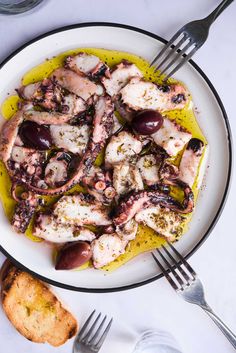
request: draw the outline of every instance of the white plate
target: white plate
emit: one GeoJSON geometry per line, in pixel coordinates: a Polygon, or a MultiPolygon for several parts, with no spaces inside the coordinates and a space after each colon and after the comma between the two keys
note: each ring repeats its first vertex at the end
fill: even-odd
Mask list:
{"type": "MultiPolygon", "coordinates": [[[[186,84],[193,96],[193,100],[198,110],[198,121],[210,145],[209,164],[204,182],[204,190],[200,193],[195,212],[189,230],[176,245],[177,249],[186,257],[190,256],[203,242],[214,226],[222,210],[228,189],[231,171],[231,144],[229,124],[224,108],[214,88],[205,75],[194,62],[187,64],[177,73],[176,78],[182,81],[186,84]]],[[[6,97],[8,92],[12,92],[19,84],[24,73],[48,58],[70,49],[82,47],[94,47],[126,51],[143,57],[150,61],[163,45],[164,40],[150,33],[131,27],[113,24],[93,23],[76,25],[62,28],[39,37],[20,48],[2,63],[0,74],[0,104],[6,97]]],[[[12,231],[8,221],[1,207],[0,212],[0,243],[2,252],[13,260],[20,266],[30,271],[35,275],[54,285],[73,290],[97,292],[123,290],[145,284],[161,277],[161,275],[149,253],[142,254],[112,273],[106,273],[93,269],[88,269],[84,271],[55,271],[51,256],[51,249],[42,243],[35,243],[23,236],[18,235],[12,231]]]]}

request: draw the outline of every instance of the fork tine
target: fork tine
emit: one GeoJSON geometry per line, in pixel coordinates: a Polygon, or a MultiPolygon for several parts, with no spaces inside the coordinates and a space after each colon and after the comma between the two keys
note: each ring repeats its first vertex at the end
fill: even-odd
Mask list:
{"type": "Polygon", "coordinates": [[[113,320],[113,319],[112,317],[105,329],[103,333],[98,341],[95,345],[96,346],[94,346],[96,350],[99,350],[101,347],[111,327],[113,320]]]}
{"type": "MultiPolygon", "coordinates": [[[[167,72],[170,67],[186,52],[186,50],[190,48],[193,44],[190,39],[190,41],[175,55],[175,56],[171,62],[162,70],[161,71],[160,75],[162,75],[166,72],[167,72]]],[[[188,39],[187,37],[186,40],[188,39]]]]}
{"type": "Polygon", "coordinates": [[[174,290],[178,290],[179,288],[175,282],[171,277],[167,271],[162,265],[157,258],[152,252],[151,254],[153,257],[155,261],[162,271],[164,275],[170,284],[174,289],[174,290]]]}
{"type": "Polygon", "coordinates": [[[96,339],[98,336],[106,320],[107,316],[105,316],[102,321],[98,328],[97,329],[93,336],[89,341],[88,343],[91,344],[93,344],[96,339]]]}
{"type": "Polygon", "coordinates": [[[187,284],[191,284],[189,282],[190,279],[189,276],[181,266],[172,255],[165,246],[162,245],[162,247],[165,252],[174,263],[180,272],[187,282],[187,284]]]}
{"type": "Polygon", "coordinates": [[[170,247],[173,251],[178,257],[181,261],[183,265],[184,264],[193,277],[194,279],[197,275],[196,273],[193,269],[185,259],[175,248],[169,241],[168,239],[167,242],[170,247]]]}
{"type": "Polygon", "coordinates": [[[82,337],[82,341],[85,343],[88,343],[88,341],[90,337],[93,333],[93,331],[97,323],[101,316],[101,312],[100,312],[90,328],[84,337],[82,337]]]}
{"type": "Polygon", "coordinates": [[[82,336],[89,324],[96,310],[93,310],[93,311],[88,318],[82,327],[78,335],[77,336],[76,340],[80,340],[82,336]]]}
{"type": "Polygon", "coordinates": [[[163,55],[166,51],[174,42],[181,34],[182,32],[180,29],[169,41],[163,48],[160,52],[152,61],[150,65],[151,66],[153,66],[156,61],[161,57],[163,56],[163,55]]]}
{"type": "Polygon", "coordinates": [[[159,249],[156,249],[156,250],[159,254],[164,262],[165,262],[168,267],[170,271],[177,281],[181,287],[185,285],[184,281],[183,280],[175,270],[176,269],[173,269],[171,264],[169,262],[161,252],[159,249]]]}
{"type": "Polygon", "coordinates": [[[162,67],[164,63],[168,61],[168,59],[170,59],[181,46],[186,40],[186,36],[184,34],[184,36],[171,50],[167,56],[165,56],[163,60],[159,63],[155,69],[155,72],[162,67]]]}
{"type": "Polygon", "coordinates": [[[164,81],[167,81],[170,76],[174,75],[174,73],[182,67],[187,61],[191,59],[191,58],[194,54],[199,48],[199,46],[195,46],[190,53],[189,52],[180,63],[164,78],[164,81]]]}

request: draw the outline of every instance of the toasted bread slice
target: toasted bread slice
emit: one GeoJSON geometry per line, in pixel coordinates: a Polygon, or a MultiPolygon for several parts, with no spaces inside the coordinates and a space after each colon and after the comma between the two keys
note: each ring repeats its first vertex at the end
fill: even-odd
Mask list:
{"type": "Polygon", "coordinates": [[[59,346],[65,343],[67,340],[75,335],[77,331],[77,321],[69,311],[65,309],[57,298],[44,283],[34,278],[29,274],[13,266],[8,266],[6,272],[2,278],[2,302],[3,308],[8,318],[19,332],[28,339],[34,342],[43,343],[47,342],[53,346],[59,346]]]}

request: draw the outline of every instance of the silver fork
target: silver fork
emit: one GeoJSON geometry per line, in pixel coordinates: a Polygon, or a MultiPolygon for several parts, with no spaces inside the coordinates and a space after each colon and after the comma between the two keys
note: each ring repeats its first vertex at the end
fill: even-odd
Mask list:
{"type": "Polygon", "coordinates": [[[88,318],[85,323],[80,330],[75,340],[73,348],[73,353],[97,353],[100,349],[103,344],[106,337],[111,327],[113,319],[112,317],[104,329],[103,328],[107,318],[105,315],[101,321],[100,319],[102,315],[100,312],[97,316],[96,319],[92,321],[92,317],[93,318],[96,311],[94,310],[88,318]]]}
{"type": "Polygon", "coordinates": [[[213,12],[205,18],[200,20],[196,20],[188,23],[181,28],[170,40],[153,60],[150,65],[151,67],[156,63],[162,58],[161,62],[157,65],[155,71],[160,70],[160,75],[167,74],[163,81],[165,81],[184,65],[196,52],[205,42],[207,39],[210,27],[216,19],[234,0],[223,0],[213,12]]]}
{"type": "Polygon", "coordinates": [[[168,266],[165,268],[155,255],[152,253],[153,258],[161,269],[164,275],[174,290],[186,301],[200,306],[211,318],[220,329],[235,349],[236,349],[236,337],[234,334],[223,322],[212,310],[207,303],[205,299],[203,286],[200,280],[194,270],[178,251],[174,247],[169,241],[167,241],[172,251],[172,254],[164,245],[161,252],[160,249],[156,249],[163,262],[168,266]],[[174,263],[174,267],[171,266],[170,260],[174,263]]]}

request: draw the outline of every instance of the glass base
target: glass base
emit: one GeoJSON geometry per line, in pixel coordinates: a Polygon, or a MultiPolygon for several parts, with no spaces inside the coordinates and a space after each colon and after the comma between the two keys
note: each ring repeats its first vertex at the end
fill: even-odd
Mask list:
{"type": "Polygon", "coordinates": [[[175,339],[170,333],[164,331],[150,330],[149,330],[144,332],[137,343],[133,352],[134,353],[181,353],[181,350],[178,344],[175,339]]]}
{"type": "Polygon", "coordinates": [[[40,4],[43,0],[0,0],[0,14],[10,15],[19,14],[28,11],[32,9],[36,6],[40,4]]]}

